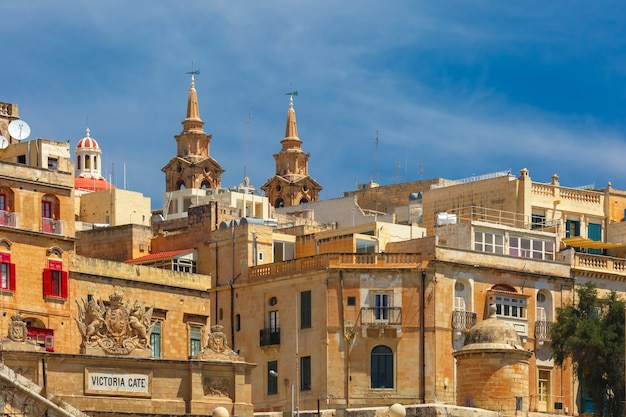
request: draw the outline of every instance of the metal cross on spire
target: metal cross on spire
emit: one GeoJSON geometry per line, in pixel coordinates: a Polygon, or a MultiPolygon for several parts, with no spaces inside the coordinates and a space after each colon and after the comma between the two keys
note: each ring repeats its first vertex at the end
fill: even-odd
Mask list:
{"type": "Polygon", "coordinates": [[[198,70],[194,70],[194,65],[192,60],[192,70],[188,72],[185,73],[191,75],[191,79],[192,85],[194,82],[194,77],[195,75],[199,75],[200,71],[198,70]]]}
{"type": "Polygon", "coordinates": [[[284,94],[287,95],[292,96],[290,97],[296,96],[298,95],[298,91],[292,91],[284,94]]]}
{"type": "Polygon", "coordinates": [[[290,108],[294,107],[293,106],[293,96],[297,96],[298,95],[298,91],[294,90],[284,94],[290,96],[290,108]]]}

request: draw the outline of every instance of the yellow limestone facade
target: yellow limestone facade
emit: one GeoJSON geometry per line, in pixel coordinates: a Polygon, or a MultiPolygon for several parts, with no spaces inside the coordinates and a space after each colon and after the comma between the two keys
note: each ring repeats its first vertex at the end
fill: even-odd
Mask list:
{"type": "Polygon", "coordinates": [[[216,407],[224,407],[232,415],[252,416],[250,373],[254,366],[231,349],[222,328],[209,326],[211,276],[127,264],[76,255],[74,188],[74,177],[68,144],[38,139],[37,144],[24,142],[13,144],[0,152],[0,354],[1,363],[39,386],[22,391],[22,384],[4,386],[1,392],[3,411],[44,413],[53,401],[64,401],[92,416],[132,413],[138,415],[211,414],[216,407]]]}

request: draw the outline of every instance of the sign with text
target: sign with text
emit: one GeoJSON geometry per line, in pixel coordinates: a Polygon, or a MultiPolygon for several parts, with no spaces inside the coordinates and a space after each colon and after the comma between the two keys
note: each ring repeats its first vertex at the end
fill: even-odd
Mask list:
{"type": "Polygon", "coordinates": [[[121,372],[110,370],[89,370],[85,369],[85,391],[88,393],[103,395],[132,396],[150,397],[151,393],[151,386],[152,372],[142,373],[121,372]]]}

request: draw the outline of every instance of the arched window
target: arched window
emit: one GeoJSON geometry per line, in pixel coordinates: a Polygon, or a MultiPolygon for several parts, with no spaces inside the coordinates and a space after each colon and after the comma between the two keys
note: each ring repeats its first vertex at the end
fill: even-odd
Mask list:
{"type": "Polygon", "coordinates": [[[371,355],[371,388],[394,388],[394,373],[393,366],[394,358],[392,350],[389,347],[380,345],[373,348],[371,355]]]}
{"type": "Polygon", "coordinates": [[[308,199],[303,197],[300,201],[300,204],[308,203],[308,199]]]}
{"type": "Polygon", "coordinates": [[[82,157],[83,156],[79,155],[77,157],[77,169],[80,170],[82,169],[82,157]]]}
{"type": "Polygon", "coordinates": [[[91,166],[90,159],[89,155],[86,155],[85,158],[85,169],[90,169],[91,166]]]}
{"type": "Polygon", "coordinates": [[[284,200],[282,198],[278,198],[275,203],[275,208],[280,208],[284,207],[284,200]]]}
{"type": "Polygon", "coordinates": [[[98,170],[99,169],[98,165],[98,161],[97,156],[94,156],[93,159],[94,170],[98,170]]]}
{"type": "Polygon", "coordinates": [[[182,190],[186,189],[184,181],[180,180],[182,181],[179,181],[176,188],[179,190],[182,190]]]}

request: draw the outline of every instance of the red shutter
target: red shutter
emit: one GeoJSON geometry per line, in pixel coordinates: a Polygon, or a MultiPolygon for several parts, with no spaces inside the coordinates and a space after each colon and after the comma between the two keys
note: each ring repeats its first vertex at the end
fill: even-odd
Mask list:
{"type": "Polygon", "coordinates": [[[68,272],[64,271],[62,271],[61,288],[61,297],[67,299],[68,297],[68,272]]]}
{"type": "Polygon", "coordinates": [[[16,287],[16,279],[15,264],[9,264],[9,288],[7,289],[15,291],[16,287]]]}
{"type": "Polygon", "coordinates": [[[0,263],[10,263],[10,253],[8,253],[0,252],[0,263]]]}
{"type": "Polygon", "coordinates": [[[42,278],[43,284],[43,296],[47,296],[51,295],[51,270],[47,268],[43,270],[43,280],[42,278]]]}

